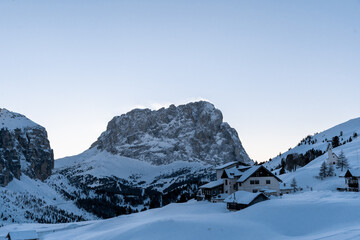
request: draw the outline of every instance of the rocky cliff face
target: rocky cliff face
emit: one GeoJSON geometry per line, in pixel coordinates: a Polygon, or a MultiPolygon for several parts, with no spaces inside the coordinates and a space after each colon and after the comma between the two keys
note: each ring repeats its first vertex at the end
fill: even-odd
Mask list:
{"type": "Polygon", "coordinates": [[[5,186],[14,178],[20,179],[21,172],[35,179],[44,180],[51,175],[51,171],[54,166],[53,150],[50,148],[50,144],[47,138],[47,132],[44,128],[28,119],[24,116],[4,109],[0,109],[0,185],[5,186]]]}
{"type": "Polygon", "coordinates": [[[203,162],[212,165],[217,165],[232,161],[240,161],[246,163],[252,162],[243,147],[236,131],[223,121],[223,117],[221,111],[215,108],[211,103],[202,101],[176,106],[172,105],[168,108],[164,108],[154,111],[147,109],[136,109],[120,116],[115,117],[109,122],[106,130],[91,147],[110,152],[119,155],[146,161],[156,165],[168,164],[175,161],[203,162]]]}

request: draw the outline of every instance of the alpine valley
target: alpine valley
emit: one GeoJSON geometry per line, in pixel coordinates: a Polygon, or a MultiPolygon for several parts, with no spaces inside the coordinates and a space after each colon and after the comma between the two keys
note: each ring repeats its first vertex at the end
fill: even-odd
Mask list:
{"type": "Polygon", "coordinates": [[[229,162],[238,161],[248,164],[253,164],[241,143],[236,131],[223,121],[222,113],[210,103],[201,101],[183,105],[164,108],[154,111],[147,109],[135,109],[123,115],[114,117],[108,124],[106,131],[91,145],[90,149],[78,155],[54,160],[45,129],[22,115],[4,109],[0,110],[0,177],[2,188],[0,188],[0,208],[2,215],[0,221],[4,224],[15,222],[30,222],[51,223],[108,218],[163,206],[173,202],[184,202],[195,197],[198,188],[203,182],[214,178],[213,167],[229,162]]]}
{"type": "MultiPolygon", "coordinates": [[[[137,109],[113,118],[108,124],[107,128],[91,146],[88,150],[78,155],[55,160],[44,128],[21,115],[4,109],[0,110],[0,213],[0,238],[8,233],[31,230],[36,232],[41,240],[86,239],[90,240],[101,239],[107,240],[130,239],[206,239],[210,240],[225,239],[323,239],[360,239],[360,193],[346,190],[345,171],[335,167],[324,177],[320,176],[322,166],[328,161],[331,152],[335,156],[346,156],[350,171],[360,174],[360,118],[353,119],[318,133],[305,137],[294,147],[262,164],[269,170],[264,172],[277,176],[282,188],[290,192],[281,196],[269,196],[269,200],[257,203],[239,211],[228,211],[226,202],[195,201],[195,197],[200,185],[216,179],[215,168],[220,165],[227,166],[238,164],[238,169],[247,168],[255,164],[243,147],[236,131],[223,121],[222,113],[210,103],[202,101],[157,110],[137,109]],[[296,179],[296,185],[289,189],[296,179]]],[[[256,170],[264,168],[255,165],[256,170]]],[[[232,169],[226,169],[230,175],[232,169]]]]}

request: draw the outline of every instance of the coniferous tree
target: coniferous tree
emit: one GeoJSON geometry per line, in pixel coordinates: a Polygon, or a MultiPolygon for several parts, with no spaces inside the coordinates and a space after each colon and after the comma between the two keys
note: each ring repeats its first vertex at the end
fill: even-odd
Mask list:
{"type": "Polygon", "coordinates": [[[344,168],[345,169],[349,168],[348,160],[347,159],[343,151],[341,149],[340,155],[339,153],[337,164],[337,168],[340,168],[342,172],[344,168]]]}
{"type": "Polygon", "coordinates": [[[285,174],[285,168],[282,167],[279,172],[279,175],[285,174]]]}
{"type": "Polygon", "coordinates": [[[328,170],[328,167],[325,161],[324,161],[321,166],[320,168],[319,175],[319,176],[322,181],[325,177],[326,178],[328,170]]]}
{"type": "Polygon", "coordinates": [[[331,165],[330,165],[327,170],[326,176],[329,177],[334,176],[334,167],[331,165]]]}
{"type": "Polygon", "coordinates": [[[335,148],[339,146],[340,144],[339,137],[338,136],[334,136],[332,139],[332,147],[335,148]]]}
{"type": "Polygon", "coordinates": [[[290,185],[293,189],[295,193],[296,189],[297,191],[297,182],[295,178],[293,178],[290,185]]]}

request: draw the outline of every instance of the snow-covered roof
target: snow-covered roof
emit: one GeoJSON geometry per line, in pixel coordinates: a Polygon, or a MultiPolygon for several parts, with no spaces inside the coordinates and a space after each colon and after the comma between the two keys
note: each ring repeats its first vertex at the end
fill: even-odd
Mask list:
{"type": "Polygon", "coordinates": [[[8,235],[8,237],[9,235],[11,240],[26,240],[39,239],[39,237],[36,231],[32,230],[28,230],[30,231],[25,231],[9,232],[8,235]]]}
{"type": "Polygon", "coordinates": [[[349,169],[348,171],[350,172],[353,177],[360,177],[360,169],[349,169]]]}
{"type": "Polygon", "coordinates": [[[215,170],[220,170],[231,166],[232,165],[236,164],[238,162],[232,161],[234,162],[231,162],[221,165],[217,167],[215,167],[215,170]]]}
{"type": "MultiPolygon", "coordinates": [[[[227,203],[232,203],[234,202],[240,204],[250,204],[257,196],[262,195],[264,194],[260,192],[256,193],[255,193],[244,191],[237,191],[229,196],[223,201],[227,203]]],[[[265,194],[264,196],[266,197],[265,194]]]]}
{"type": "Polygon", "coordinates": [[[263,168],[267,171],[277,179],[278,179],[278,181],[282,182],[282,180],[280,179],[267,169],[263,166],[261,165],[257,165],[259,166],[254,166],[244,172],[237,182],[243,182],[245,181],[253,174],[258,170],[261,168],[263,168]]]}
{"type": "Polygon", "coordinates": [[[219,186],[223,184],[223,179],[218,179],[220,180],[213,181],[199,187],[202,188],[213,188],[219,186]]]}
{"type": "Polygon", "coordinates": [[[285,184],[280,184],[280,189],[283,190],[289,190],[294,189],[290,186],[286,186],[285,184]]]}
{"type": "Polygon", "coordinates": [[[8,240],[8,237],[7,239],[4,235],[4,237],[0,237],[0,240],[8,240]]]}
{"type": "Polygon", "coordinates": [[[236,168],[239,170],[248,169],[252,167],[250,166],[240,166],[236,168]]]}
{"type": "Polygon", "coordinates": [[[234,178],[236,176],[240,176],[242,173],[235,167],[233,168],[223,170],[226,172],[226,173],[229,179],[230,178],[234,178]]]}
{"type": "Polygon", "coordinates": [[[259,166],[254,166],[249,169],[245,171],[239,179],[238,182],[244,182],[246,180],[261,167],[261,165],[259,166]]]}

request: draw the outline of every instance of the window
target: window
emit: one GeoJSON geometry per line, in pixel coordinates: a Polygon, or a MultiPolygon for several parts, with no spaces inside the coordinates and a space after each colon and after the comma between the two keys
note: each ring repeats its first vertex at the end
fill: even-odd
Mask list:
{"type": "Polygon", "coordinates": [[[259,184],[259,180],[255,180],[255,184],[259,184]]]}
{"type": "Polygon", "coordinates": [[[225,185],[227,185],[228,184],[226,179],[225,181],[225,185]]]}
{"type": "Polygon", "coordinates": [[[254,180],[250,180],[250,184],[255,184],[255,181],[254,180]]]}
{"type": "Polygon", "coordinates": [[[241,183],[239,183],[239,187],[241,187],[241,183]]]}
{"type": "Polygon", "coordinates": [[[270,180],[266,180],[266,184],[271,184],[271,181],[270,180]]]}

